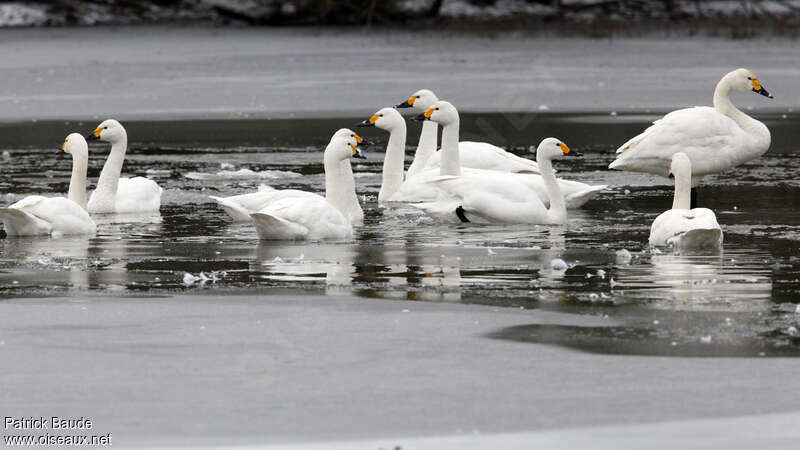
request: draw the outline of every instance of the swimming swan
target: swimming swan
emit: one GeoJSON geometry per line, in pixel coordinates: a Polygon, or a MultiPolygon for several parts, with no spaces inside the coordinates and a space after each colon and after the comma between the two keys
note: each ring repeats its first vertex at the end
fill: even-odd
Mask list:
{"type": "Polygon", "coordinates": [[[690,191],[692,175],[692,163],[689,157],[683,152],[673,154],[670,171],[674,175],[675,189],[672,209],[664,212],[657,217],[652,224],[649,239],[650,246],[672,246],[677,249],[715,249],[721,246],[723,239],[722,231],[716,219],[714,212],[706,208],[698,208],[690,209],[690,191]]]}
{"type": "Polygon", "coordinates": [[[55,237],[66,235],[90,235],[96,233],[96,225],[85,210],[86,202],[86,185],[88,158],[88,146],[84,138],[79,133],[71,133],[66,139],[62,146],[61,151],[72,155],[73,165],[69,189],[68,198],[56,197],[28,196],[6,208],[0,208],[0,213],[7,235],[15,236],[51,235],[55,237]]]}
{"type": "MultiPolygon", "coordinates": [[[[502,176],[501,183],[520,189],[519,194],[526,198],[533,192],[545,203],[549,202],[547,189],[541,175],[528,173],[515,173],[467,168],[462,168],[460,164],[460,147],[458,143],[459,127],[459,112],[448,102],[438,101],[433,108],[442,108],[435,118],[426,121],[436,121],[443,126],[442,135],[442,164],[440,169],[429,169],[413,177],[407,177],[403,183],[402,174],[402,151],[405,146],[405,121],[393,108],[385,108],[377,112],[369,119],[362,122],[361,126],[374,126],[390,131],[390,136],[384,164],[383,181],[379,201],[431,202],[438,200],[438,190],[430,181],[442,175],[492,177],[498,174],[502,176]]],[[[592,186],[578,182],[559,179],[558,183],[565,197],[567,208],[578,208],[605,189],[606,185],[592,186]]]]}
{"type": "Polygon", "coordinates": [[[704,175],[723,171],[760,156],[768,150],[771,141],[770,132],[764,124],[750,117],[735,107],[730,100],[730,95],[733,90],[754,92],[772,98],[752,72],[746,69],[737,69],[727,74],[719,81],[714,92],[713,107],[696,107],[676,110],[656,121],[642,133],[629,140],[617,150],[618,156],[608,167],[612,169],[650,173],[666,176],[670,168],[673,153],[684,152],[690,158],[692,167],[692,186],[696,186],[704,175]]]}
{"type": "Polygon", "coordinates": [[[158,212],[160,208],[162,189],[157,183],[144,177],[120,178],[122,168],[127,148],[127,132],[117,120],[109,119],[104,121],[91,133],[85,138],[89,140],[100,140],[111,143],[111,149],[107,160],[101,172],[95,189],[90,197],[87,208],[90,213],[131,213],[158,212]]]}
{"type": "MultiPolygon", "coordinates": [[[[432,203],[414,204],[433,218],[451,222],[459,221],[464,222],[527,224],[564,224],[567,219],[566,205],[552,166],[552,160],[566,156],[580,156],[578,152],[573,152],[562,142],[555,138],[545,138],[537,148],[537,161],[549,200],[550,208],[533,192],[507,181],[508,174],[488,171],[476,176],[441,176],[431,181],[452,197],[432,203]]],[[[424,113],[431,120],[436,120],[437,109],[434,105],[434,113],[424,113]]]]}
{"type": "MultiPolygon", "coordinates": [[[[539,173],[537,164],[529,159],[523,158],[494,145],[484,142],[461,141],[459,145],[461,167],[508,172],[520,172],[539,173]]],[[[442,152],[437,150],[437,123],[429,121],[425,121],[422,126],[422,130],[414,159],[407,172],[407,179],[426,170],[439,168],[441,164],[442,152]]],[[[427,89],[423,89],[416,92],[407,100],[397,105],[396,108],[413,108],[422,113],[439,100],[433,92],[427,89]]]]}
{"type": "MultiPolygon", "coordinates": [[[[218,203],[235,222],[247,222],[252,221],[251,214],[261,210],[277,199],[287,195],[291,192],[299,192],[301,196],[309,193],[296,190],[277,190],[270,188],[263,191],[227,197],[209,196],[218,203]]],[[[342,186],[341,191],[347,194],[340,199],[336,198],[331,200],[353,225],[359,225],[363,223],[363,211],[359,203],[355,189],[355,182],[349,158],[341,161],[342,174],[341,179],[342,186]]],[[[370,145],[371,143],[347,128],[342,128],[332,135],[331,141],[344,138],[354,145],[370,145]]]]}
{"type": "Polygon", "coordinates": [[[353,188],[343,181],[343,174],[341,162],[351,157],[358,158],[364,157],[355,145],[347,139],[336,138],[331,140],[324,153],[324,158],[326,193],[325,197],[302,191],[289,192],[286,196],[281,198],[280,193],[287,191],[276,191],[276,199],[259,211],[251,215],[260,238],[265,240],[342,239],[352,239],[352,224],[336,204],[348,204],[344,201],[352,194],[353,188]]]}

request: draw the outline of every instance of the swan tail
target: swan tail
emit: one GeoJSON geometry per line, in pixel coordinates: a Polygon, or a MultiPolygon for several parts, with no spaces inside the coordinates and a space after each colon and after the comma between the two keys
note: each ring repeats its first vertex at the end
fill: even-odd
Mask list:
{"type": "Polygon", "coordinates": [[[723,240],[722,230],[718,228],[713,228],[709,229],[696,229],[690,230],[680,235],[676,243],[679,250],[707,250],[720,248],[723,240]]]}
{"type": "Polygon", "coordinates": [[[212,199],[216,201],[235,222],[247,222],[252,220],[251,216],[251,212],[247,210],[238,204],[225,198],[213,196],[208,196],[212,199]]]}
{"type": "Polygon", "coordinates": [[[51,224],[35,216],[20,209],[14,208],[0,208],[0,218],[3,222],[7,235],[14,236],[39,235],[46,235],[51,233],[52,229],[51,224]]]}
{"type": "Polygon", "coordinates": [[[309,229],[302,225],[289,221],[268,213],[258,212],[250,215],[254,221],[257,232],[261,240],[298,240],[306,238],[309,233],[309,229]]]}
{"type": "Polygon", "coordinates": [[[565,202],[568,209],[576,209],[581,207],[596,196],[601,192],[607,189],[608,185],[599,185],[595,186],[591,186],[587,189],[565,196],[565,202]]]}

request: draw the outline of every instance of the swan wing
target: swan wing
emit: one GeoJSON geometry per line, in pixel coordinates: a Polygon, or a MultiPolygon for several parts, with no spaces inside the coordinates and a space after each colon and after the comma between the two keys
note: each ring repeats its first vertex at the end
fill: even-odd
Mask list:
{"type": "Polygon", "coordinates": [[[323,198],[303,197],[293,197],[278,200],[272,203],[257,213],[251,215],[256,222],[257,231],[262,239],[286,239],[288,235],[293,239],[348,239],[352,237],[352,227],[348,219],[335,207],[323,198]],[[264,214],[281,220],[265,219],[264,214]]]}
{"type": "Polygon", "coordinates": [[[163,189],[154,181],[144,177],[134,177],[132,178],[120,178],[119,181],[115,201],[115,213],[122,213],[155,212],[159,211],[161,203],[161,197],[163,189]]]}
{"type": "Polygon", "coordinates": [[[324,199],[320,195],[299,190],[290,189],[286,190],[277,190],[271,189],[250,193],[227,197],[222,197],[210,196],[210,198],[216,201],[234,221],[252,221],[251,214],[262,210],[275,201],[286,198],[300,197],[304,197],[324,199]]]}
{"type": "Polygon", "coordinates": [[[546,217],[547,211],[537,193],[529,188],[519,177],[514,177],[509,174],[495,171],[484,171],[460,176],[439,176],[428,181],[447,194],[446,198],[433,203],[426,204],[420,208],[433,218],[442,221],[464,220],[464,215],[469,222],[490,223],[539,223],[546,217]],[[462,210],[460,213],[455,210],[460,206],[462,210]]]}
{"type": "Polygon", "coordinates": [[[673,209],[664,212],[655,219],[651,227],[649,242],[651,246],[672,246],[683,248],[718,246],[722,243],[722,231],[713,212],[706,208],[696,208],[691,210],[673,209]]]}
{"type": "Polygon", "coordinates": [[[79,205],[64,197],[56,197],[50,198],[38,196],[29,196],[6,208],[0,208],[0,212],[7,234],[14,236],[31,235],[51,235],[55,236],[68,235],[88,235],[96,233],[96,225],[86,211],[79,205]]]}
{"type": "Polygon", "coordinates": [[[673,111],[656,121],[642,133],[634,137],[617,149],[618,158],[609,165],[610,169],[644,172],[667,176],[673,154],[680,151],[686,153],[692,161],[692,172],[694,176],[700,176],[721,171],[739,164],[748,159],[747,154],[752,139],[734,120],[710,107],[695,107],[673,111]]]}
{"type": "MultiPolygon", "coordinates": [[[[462,168],[472,168],[505,172],[540,173],[536,162],[516,155],[492,144],[482,142],[464,141],[459,143],[459,159],[462,168]]],[[[425,167],[427,169],[439,168],[441,163],[441,151],[436,151],[428,160],[425,167]]]]}

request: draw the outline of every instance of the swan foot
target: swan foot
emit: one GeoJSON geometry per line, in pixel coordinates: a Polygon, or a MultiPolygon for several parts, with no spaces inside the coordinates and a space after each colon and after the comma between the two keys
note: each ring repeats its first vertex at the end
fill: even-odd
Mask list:
{"type": "Polygon", "coordinates": [[[696,188],[691,188],[690,193],[690,209],[694,209],[698,207],[697,202],[697,192],[696,188]]]}

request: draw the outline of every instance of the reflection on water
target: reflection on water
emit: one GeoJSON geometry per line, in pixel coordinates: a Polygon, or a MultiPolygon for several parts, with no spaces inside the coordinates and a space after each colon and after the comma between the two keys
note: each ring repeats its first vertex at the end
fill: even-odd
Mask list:
{"type": "Polygon", "coordinates": [[[694,311],[709,310],[732,311],[766,311],[771,307],[772,287],[771,279],[772,269],[763,263],[771,259],[768,255],[736,252],[704,256],[700,255],[689,256],[666,254],[655,254],[650,257],[650,264],[642,265],[621,266],[618,271],[615,289],[624,291],[632,297],[640,296],[651,307],[666,309],[694,311]],[[662,295],[652,296],[651,290],[658,290],[662,295]]]}
{"type": "MultiPolygon", "coordinates": [[[[162,214],[139,217],[97,216],[98,236],[72,239],[0,239],[0,298],[68,294],[77,297],[112,292],[157,294],[184,291],[283,293],[314,293],[423,301],[456,302],[553,310],[564,313],[608,316],[627,325],[607,328],[576,328],[537,325],[513,330],[499,330],[495,337],[565,345],[586,350],[638,354],[776,354],[775,345],[785,345],[780,354],[793,354],[796,347],[797,303],[800,298],[800,227],[800,196],[795,194],[800,157],[773,148],[763,159],[709,179],[699,190],[701,204],[715,210],[725,233],[724,253],[714,255],[653,254],[645,247],[651,221],[671,204],[672,189],[667,179],[605,170],[613,157],[616,135],[611,133],[584,151],[585,157],[559,166],[560,176],[614,187],[579,211],[570,211],[570,224],[563,226],[521,226],[437,225],[409,206],[379,207],[376,198],[380,185],[381,151],[367,152],[373,157],[355,166],[357,188],[367,217],[351,243],[301,243],[259,242],[251,224],[232,224],[208,195],[232,195],[256,190],[265,183],[277,188],[296,188],[319,192],[324,188],[320,149],[314,147],[226,148],[188,141],[182,147],[137,149],[134,142],[126,164],[126,174],[155,176],[164,189],[162,214]],[[619,259],[615,251],[626,248],[632,257],[619,259]],[[555,258],[566,262],[566,271],[552,265],[555,258]],[[215,175],[235,172],[234,178],[215,175]]],[[[8,149],[11,154],[0,176],[0,201],[7,204],[33,192],[51,195],[67,191],[69,167],[48,157],[50,149],[8,149]]],[[[105,155],[92,155],[89,176],[96,180],[105,155]]],[[[524,144],[517,153],[527,156],[524,144]]]]}

